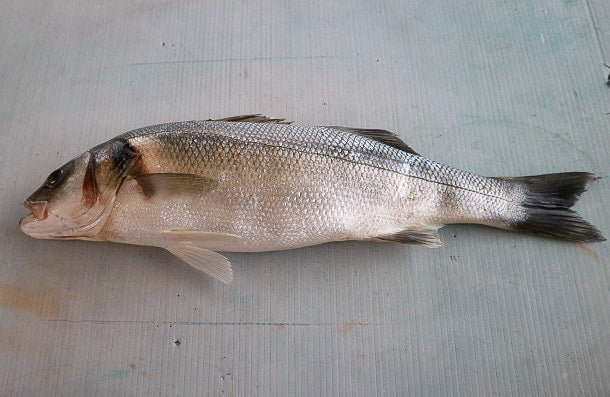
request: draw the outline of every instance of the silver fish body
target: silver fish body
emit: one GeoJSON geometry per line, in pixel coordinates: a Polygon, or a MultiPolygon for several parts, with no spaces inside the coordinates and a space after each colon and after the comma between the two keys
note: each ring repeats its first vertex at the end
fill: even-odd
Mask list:
{"type": "Polygon", "coordinates": [[[202,230],[239,236],[233,239],[210,242],[210,249],[226,251],[263,251],[287,249],[341,240],[367,240],[388,237],[406,230],[430,229],[447,223],[464,222],[500,224],[511,211],[515,219],[523,215],[511,199],[512,191],[501,181],[473,175],[400,150],[364,136],[333,128],[278,124],[203,121],[159,125],[122,135],[137,151],[143,153],[144,168],[155,173],[189,174],[208,178],[215,183],[202,192],[181,192],[170,197],[142,194],[136,179],[127,180],[117,195],[113,210],[103,231],[108,240],[156,246],[164,239],[163,232],[169,230],[202,230]]]}
{"type": "MultiPolygon", "coordinates": [[[[296,125],[256,116],[244,116],[222,120],[162,124],[131,131],[93,149],[79,161],[87,166],[83,179],[83,200],[97,210],[95,227],[83,226],[89,232],[72,237],[164,247],[194,266],[226,282],[232,277],[227,260],[211,251],[263,251],[287,249],[343,240],[371,240],[404,242],[434,247],[441,245],[436,229],[450,223],[475,223],[581,241],[596,241],[604,239],[597,230],[569,210],[593,176],[587,173],[568,173],[516,178],[482,177],[435,162],[417,154],[393,134],[387,131],[296,125]]],[[[21,224],[25,232],[38,238],[29,219],[21,224]]],[[[47,202],[35,193],[28,201],[33,213],[35,203],[47,202]]]]}

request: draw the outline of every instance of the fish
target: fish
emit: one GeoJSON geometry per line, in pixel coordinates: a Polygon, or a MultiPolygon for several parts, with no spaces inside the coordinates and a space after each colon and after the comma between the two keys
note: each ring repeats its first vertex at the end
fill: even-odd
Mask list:
{"type": "Polygon", "coordinates": [[[396,134],[385,130],[329,126],[309,126],[255,114],[213,120],[178,122],[155,125],[129,131],[92,148],[51,173],[41,187],[28,197],[24,205],[32,213],[20,220],[21,231],[34,238],[104,241],[159,247],[167,250],[193,267],[227,284],[234,278],[230,260],[218,252],[252,252],[284,250],[338,241],[355,240],[404,243],[430,247],[441,247],[438,230],[446,224],[468,223],[580,242],[605,241],[602,233],[570,208],[596,177],[588,172],[568,172],[516,177],[491,177],[481,176],[438,163],[417,153],[396,134]]]}

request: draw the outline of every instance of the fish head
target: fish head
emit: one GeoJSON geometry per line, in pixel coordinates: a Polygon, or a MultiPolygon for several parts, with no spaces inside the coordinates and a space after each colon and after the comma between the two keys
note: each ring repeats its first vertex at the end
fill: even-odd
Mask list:
{"type": "Polygon", "coordinates": [[[125,140],[115,139],[97,146],[70,161],[51,173],[40,188],[30,195],[23,204],[32,213],[20,220],[20,227],[23,232],[31,237],[45,239],[94,239],[103,227],[112,210],[116,195],[122,183],[138,157],[130,144],[125,140]]]}

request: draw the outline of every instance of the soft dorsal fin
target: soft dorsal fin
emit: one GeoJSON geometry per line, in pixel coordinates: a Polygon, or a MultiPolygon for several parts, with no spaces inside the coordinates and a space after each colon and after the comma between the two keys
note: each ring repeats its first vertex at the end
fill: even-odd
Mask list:
{"type": "Polygon", "coordinates": [[[363,129],[347,127],[333,126],[328,127],[352,133],[366,137],[403,151],[415,155],[420,155],[416,152],[404,142],[394,133],[386,130],[376,129],[363,129]]]}
{"type": "Polygon", "coordinates": [[[292,121],[288,121],[282,118],[273,118],[269,117],[259,114],[250,114],[246,115],[233,116],[219,119],[210,119],[207,121],[215,121],[238,122],[263,123],[288,124],[294,123],[292,121]]]}

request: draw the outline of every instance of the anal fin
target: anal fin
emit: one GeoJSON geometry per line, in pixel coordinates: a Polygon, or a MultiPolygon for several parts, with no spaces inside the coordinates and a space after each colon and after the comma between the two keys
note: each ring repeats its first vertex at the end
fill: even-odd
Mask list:
{"type": "Polygon", "coordinates": [[[400,231],[396,233],[378,236],[374,238],[377,240],[407,244],[421,245],[430,248],[438,248],[442,246],[442,242],[438,234],[438,230],[442,225],[429,225],[424,227],[408,228],[400,231]]]}

